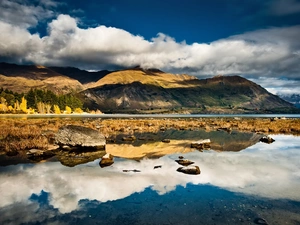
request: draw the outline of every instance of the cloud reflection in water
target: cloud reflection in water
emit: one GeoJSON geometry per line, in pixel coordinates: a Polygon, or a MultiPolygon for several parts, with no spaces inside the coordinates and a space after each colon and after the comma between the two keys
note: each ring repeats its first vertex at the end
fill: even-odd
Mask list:
{"type": "Polygon", "coordinates": [[[222,152],[208,151],[200,152],[196,151],[183,155],[201,168],[201,174],[197,176],[192,176],[176,172],[178,165],[174,160],[178,158],[178,154],[164,156],[158,159],[144,159],[140,161],[116,159],[112,167],[100,168],[98,164],[100,160],[71,168],[62,166],[59,162],[50,162],[31,165],[22,165],[2,167],[0,174],[0,189],[1,195],[0,208],[7,207],[15,203],[22,204],[31,204],[30,196],[41,193],[42,190],[49,193],[49,204],[63,213],[70,212],[78,208],[78,202],[82,199],[96,200],[100,202],[106,202],[124,198],[136,192],[143,192],[146,188],[150,187],[160,195],[167,193],[175,189],[177,185],[186,186],[187,183],[198,184],[210,184],[230,191],[276,199],[287,199],[300,201],[299,187],[300,183],[300,165],[298,161],[300,157],[300,137],[277,135],[272,137],[276,140],[273,144],[258,143],[240,152],[222,152]],[[139,169],[142,173],[123,173],[122,169],[139,169]],[[160,169],[152,169],[158,165],[163,165],[160,169]]]}

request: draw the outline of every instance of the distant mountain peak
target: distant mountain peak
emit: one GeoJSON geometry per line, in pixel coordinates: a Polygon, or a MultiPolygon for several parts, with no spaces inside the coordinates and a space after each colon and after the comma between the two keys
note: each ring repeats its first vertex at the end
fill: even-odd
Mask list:
{"type": "Polygon", "coordinates": [[[138,65],[137,66],[133,66],[135,67],[128,69],[131,70],[140,70],[146,73],[165,73],[165,72],[157,68],[151,68],[145,67],[138,65]]]}

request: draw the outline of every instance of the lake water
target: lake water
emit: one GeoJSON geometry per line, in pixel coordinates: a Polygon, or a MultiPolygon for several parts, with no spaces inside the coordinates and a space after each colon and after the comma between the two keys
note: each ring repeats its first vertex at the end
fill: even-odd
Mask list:
{"type": "MultiPolygon", "coordinates": [[[[24,163],[0,167],[0,224],[113,224],[118,225],[131,224],[178,224],[182,225],[195,224],[291,224],[300,225],[300,137],[288,135],[271,135],[276,141],[271,144],[253,141],[253,134],[241,135],[232,133],[220,138],[212,134],[212,142],[218,142],[211,150],[200,151],[196,150],[185,151],[181,143],[173,145],[180,150],[176,153],[152,157],[141,157],[135,160],[117,156],[113,165],[101,169],[99,163],[100,159],[70,167],[63,166],[60,162],[55,159],[38,163],[24,163]],[[201,169],[201,175],[189,175],[177,172],[178,165],[175,161],[179,156],[183,156],[187,159],[194,161],[201,169]],[[245,139],[241,142],[235,141],[234,135],[239,136],[238,140],[245,139]],[[123,172],[123,170],[135,170],[141,172],[123,172]],[[162,167],[154,170],[154,166],[162,167]]],[[[120,148],[124,151],[132,152],[133,144],[122,145],[117,143],[106,147],[108,152],[110,148],[120,148]]],[[[148,149],[147,144],[136,144],[134,150],[142,153],[148,149]]],[[[153,148],[163,148],[152,143],[153,148]]]]}

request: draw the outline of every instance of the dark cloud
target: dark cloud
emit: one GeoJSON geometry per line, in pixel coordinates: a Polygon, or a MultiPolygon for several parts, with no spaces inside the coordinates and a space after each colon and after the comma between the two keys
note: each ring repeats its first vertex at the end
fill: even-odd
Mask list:
{"type": "Polygon", "coordinates": [[[277,1],[273,1],[271,5],[271,11],[274,15],[279,16],[288,15],[293,14],[300,13],[300,1],[296,0],[275,0],[277,1]]]}

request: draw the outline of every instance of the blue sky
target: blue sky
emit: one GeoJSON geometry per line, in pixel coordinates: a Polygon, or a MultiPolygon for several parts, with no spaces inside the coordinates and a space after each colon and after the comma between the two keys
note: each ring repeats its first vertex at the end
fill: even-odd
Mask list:
{"type": "Polygon", "coordinates": [[[138,65],[145,67],[155,67],[168,72],[193,74],[201,78],[210,77],[218,74],[231,75],[236,74],[251,79],[276,94],[283,94],[300,93],[300,41],[300,0],[189,0],[185,1],[133,0],[86,1],[66,0],[62,1],[50,0],[0,0],[0,61],[22,64],[33,64],[63,66],[72,66],[89,70],[114,69],[126,68],[138,65]]]}

